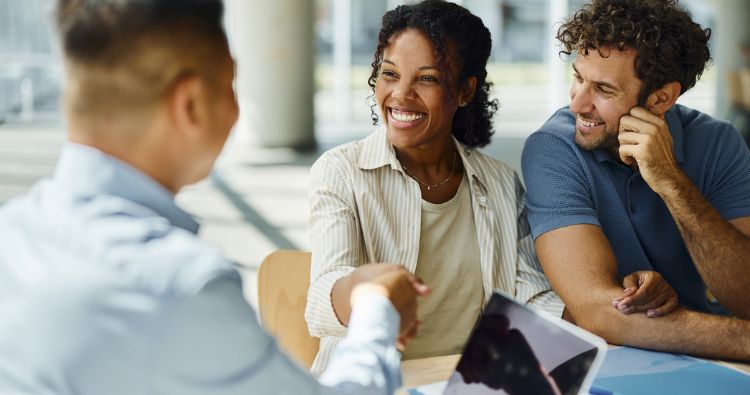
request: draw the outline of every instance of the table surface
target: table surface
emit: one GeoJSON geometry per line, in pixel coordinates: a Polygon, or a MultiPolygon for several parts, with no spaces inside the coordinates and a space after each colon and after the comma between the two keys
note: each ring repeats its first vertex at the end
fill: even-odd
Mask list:
{"type": "Polygon", "coordinates": [[[407,388],[414,387],[440,381],[447,380],[454,370],[458,362],[460,355],[444,356],[403,361],[401,366],[403,382],[403,386],[407,388]]]}
{"type": "MultiPolygon", "coordinates": [[[[445,356],[402,361],[402,368],[403,384],[405,388],[415,387],[440,381],[444,381],[448,379],[454,370],[460,355],[445,356]]],[[[720,364],[741,370],[750,374],[750,363],[746,363],[722,361],[714,361],[720,364]]]]}

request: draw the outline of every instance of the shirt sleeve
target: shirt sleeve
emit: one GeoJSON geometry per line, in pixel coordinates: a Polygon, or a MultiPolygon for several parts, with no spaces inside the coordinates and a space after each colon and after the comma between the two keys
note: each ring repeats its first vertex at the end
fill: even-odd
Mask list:
{"type": "Polygon", "coordinates": [[[395,344],[400,319],[388,300],[378,295],[367,295],[353,312],[349,334],[336,351],[330,367],[319,382],[283,353],[273,338],[262,329],[252,308],[244,301],[239,274],[213,280],[196,295],[188,298],[167,311],[153,346],[155,365],[153,373],[154,393],[194,395],[203,394],[227,395],[233,394],[391,394],[400,384],[399,359],[395,344]]]}
{"type": "Polygon", "coordinates": [[[344,171],[336,160],[332,160],[328,155],[324,155],[311,168],[309,195],[310,208],[309,231],[311,239],[312,260],[311,265],[311,281],[305,315],[311,335],[316,337],[331,336],[345,336],[346,328],[338,319],[332,305],[331,292],[335,282],[353,272],[357,266],[364,262],[364,252],[360,242],[361,233],[356,214],[353,191],[343,175],[344,171]]]}
{"type": "Polygon", "coordinates": [[[517,222],[518,248],[517,253],[518,259],[516,281],[516,299],[537,309],[543,310],[557,317],[562,317],[565,306],[561,299],[552,288],[547,279],[536,255],[529,224],[527,220],[527,211],[525,203],[525,189],[516,175],[515,182],[517,205],[517,222]]]}
{"type": "Polygon", "coordinates": [[[522,171],[527,190],[526,198],[529,222],[533,239],[544,233],[559,228],[579,224],[591,224],[600,226],[592,197],[592,193],[582,161],[571,146],[557,136],[543,132],[536,132],[527,139],[522,156],[522,171]]]}
{"type": "Polygon", "coordinates": [[[727,220],[741,217],[750,216],[750,152],[745,142],[738,131],[732,126],[728,124],[725,130],[721,131],[720,143],[716,147],[714,155],[716,164],[714,173],[711,178],[712,182],[710,188],[705,195],[723,218],[727,220]]]}

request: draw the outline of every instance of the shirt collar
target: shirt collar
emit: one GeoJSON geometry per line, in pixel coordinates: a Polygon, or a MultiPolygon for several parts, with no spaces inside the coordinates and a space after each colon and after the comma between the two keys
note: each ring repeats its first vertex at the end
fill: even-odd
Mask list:
{"type": "Polygon", "coordinates": [[[63,188],[80,196],[113,195],[144,206],[154,211],[168,220],[173,225],[184,229],[196,234],[200,225],[189,215],[175,204],[174,197],[168,190],[154,180],[132,166],[93,147],[72,143],[66,143],[63,147],[53,180],[63,188]]]}
{"type": "Polygon", "coordinates": [[[395,150],[388,140],[386,128],[382,125],[377,128],[375,132],[366,137],[363,142],[362,155],[360,155],[359,164],[360,169],[365,170],[371,170],[389,165],[395,170],[402,170],[399,162],[396,157],[395,150]]]}
{"type": "MultiPolygon", "coordinates": [[[[381,125],[374,132],[364,139],[362,151],[359,161],[359,168],[363,170],[371,170],[385,166],[389,166],[393,169],[405,175],[402,167],[396,156],[394,147],[390,143],[387,138],[387,132],[385,127],[381,125]]],[[[467,147],[453,137],[454,142],[464,165],[465,170],[470,180],[475,180],[479,183],[481,187],[486,189],[486,185],[483,174],[476,171],[473,165],[474,161],[472,157],[472,148],[467,147]]]]}
{"type": "MultiPolygon", "coordinates": [[[[672,136],[673,142],[673,153],[678,163],[684,163],[684,135],[681,121],[677,113],[676,106],[674,106],[666,112],[665,117],[669,131],[672,136]]],[[[607,150],[599,149],[593,151],[593,155],[598,162],[615,161],[611,156],[607,150]]]]}

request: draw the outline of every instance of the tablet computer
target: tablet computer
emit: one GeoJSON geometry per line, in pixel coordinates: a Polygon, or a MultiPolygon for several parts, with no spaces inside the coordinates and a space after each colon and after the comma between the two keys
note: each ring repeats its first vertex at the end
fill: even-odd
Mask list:
{"type": "Polygon", "coordinates": [[[604,358],[607,348],[606,342],[600,338],[563,320],[534,310],[518,303],[504,294],[496,292],[492,296],[474,328],[456,368],[449,380],[444,393],[448,395],[547,394],[586,394],[604,358]]]}

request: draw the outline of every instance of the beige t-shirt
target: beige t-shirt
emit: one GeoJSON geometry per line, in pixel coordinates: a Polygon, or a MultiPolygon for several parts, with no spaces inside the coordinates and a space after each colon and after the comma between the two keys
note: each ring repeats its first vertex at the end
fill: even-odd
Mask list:
{"type": "Polygon", "coordinates": [[[445,203],[433,204],[422,200],[420,244],[416,275],[432,288],[431,295],[419,301],[418,316],[422,323],[418,336],[409,343],[403,355],[403,359],[410,359],[461,353],[464,345],[480,313],[483,303],[483,292],[479,249],[467,178],[465,174],[455,197],[445,203]]]}

